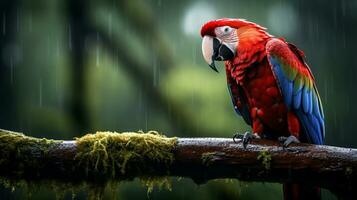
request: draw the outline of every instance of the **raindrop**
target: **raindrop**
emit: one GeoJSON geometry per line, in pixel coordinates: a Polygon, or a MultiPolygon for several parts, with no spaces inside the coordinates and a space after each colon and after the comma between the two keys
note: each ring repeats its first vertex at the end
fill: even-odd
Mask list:
{"type": "Polygon", "coordinates": [[[346,105],[347,114],[350,110],[350,100],[348,97],[346,100],[345,106],[346,105]]]}
{"type": "Polygon", "coordinates": [[[19,13],[19,11],[17,8],[16,17],[16,31],[19,32],[20,26],[19,28],[20,24],[19,13]]]}
{"type": "Polygon", "coordinates": [[[342,26],[342,39],[343,47],[346,48],[346,34],[344,28],[345,30],[344,25],[343,23],[342,26]]]}
{"type": "Polygon", "coordinates": [[[47,54],[49,58],[50,56],[50,37],[51,36],[47,35],[47,54]]]}
{"type": "Polygon", "coordinates": [[[196,54],[196,45],[192,45],[192,55],[193,63],[196,64],[197,63],[196,60],[197,55],[196,54]]]}
{"type": "Polygon", "coordinates": [[[337,9],[338,8],[334,7],[333,12],[333,24],[334,26],[332,27],[336,28],[337,26],[338,21],[337,16],[337,9]]]}
{"type": "Polygon", "coordinates": [[[71,51],[72,49],[72,42],[71,29],[71,25],[68,25],[68,46],[71,51]]]}
{"type": "Polygon", "coordinates": [[[157,60],[155,56],[153,56],[153,86],[156,87],[157,85],[157,60]]]}
{"type": "Polygon", "coordinates": [[[108,18],[108,29],[109,37],[113,36],[112,35],[112,13],[109,13],[108,18]]]}
{"type": "Polygon", "coordinates": [[[29,22],[28,20],[29,26],[29,31],[31,34],[32,30],[32,12],[30,12],[29,17],[29,22]]]}
{"type": "Polygon", "coordinates": [[[3,35],[6,35],[6,14],[4,11],[3,16],[3,22],[2,31],[3,35]]]}
{"type": "Polygon", "coordinates": [[[11,84],[13,84],[14,78],[14,68],[13,64],[14,66],[13,62],[13,58],[11,55],[10,60],[10,72],[11,84]]]}
{"type": "Polygon", "coordinates": [[[161,70],[161,64],[160,59],[157,63],[157,84],[160,84],[160,80],[161,70]]]}
{"type": "Polygon", "coordinates": [[[140,114],[142,111],[144,106],[143,103],[143,96],[142,87],[139,88],[138,101],[139,101],[138,104],[140,106],[138,106],[140,114]]]}
{"type": "Polygon", "coordinates": [[[57,92],[57,105],[60,107],[62,107],[63,103],[62,104],[63,100],[63,96],[61,92],[59,92],[61,91],[57,92]]]}
{"type": "Polygon", "coordinates": [[[335,127],[338,125],[337,121],[337,117],[336,110],[334,110],[333,115],[333,123],[335,127]]]}
{"type": "Polygon", "coordinates": [[[55,79],[55,93],[57,96],[58,98],[59,86],[59,80],[57,79],[59,79],[57,75],[56,74],[58,70],[58,68],[56,64],[55,66],[55,71],[54,69],[55,79]]]}
{"type": "Polygon", "coordinates": [[[326,102],[328,98],[327,99],[328,95],[328,83],[326,78],[324,81],[324,92],[323,101],[326,102]]]}
{"type": "Polygon", "coordinates": [[[39,106],[42,107],[42,79],[40,79],[39,86],[39,106]]]}
{"type": "Polygon", "coordinates": [[[148,129],[148,114],[147,107],[145,107],[145,131],[149,130],[148,129]]]}
{"type": "MultiPolygon", "coordinates": [[[[344,128],[344,126],[339,126],[341,125],[338,126],[339,130],[338,132],[341,133],[345,133],[346,132],[344,128]]],[[[338,134],[342,136],[340,137],[343,143],[345,143],[346,134],[338,134]]],[[[338,124],[341,124],[341,120],[340,119],[338,124]]]]}
{"type": "Polygon", "coordinates": [[[56,42],[56,58],[59,58],[60,52],[59,40],[57,37],[56,42]]]}
{"type": "Polygon", "coordinates": [[[346,16],[346,7],[345,0],[341,0],[342,16],[346,16]]]}
{"type": "Polygon", "coordinates": [[[320,35],[319,32],[319,25],[317,22],[315,25],[315,32],[314,30],[315,34],[316,38],[315,36],[316,40],[318,40],[320,35]]]}
{"type": "Polygon", "coordinates": [[[330,88],[334,89],[331,91],[335,91],[335,87],[334,78],[332,77],[329,81],[330,85],[331,83],[330,88]]]}
{"type": "Polygon", "coordinates": [[[116,71],[118,71],[119,65],[118,50],[116,47],[114,54],[114,67],[116,71]]]}
{"type": "Polygon", "coordinates": [[[99,52],[100,54],[99,49],[99,34],[97,31],[97,38],[96,53],[96,67],[99,67],[100,62],[99,57],[99,52]]]}

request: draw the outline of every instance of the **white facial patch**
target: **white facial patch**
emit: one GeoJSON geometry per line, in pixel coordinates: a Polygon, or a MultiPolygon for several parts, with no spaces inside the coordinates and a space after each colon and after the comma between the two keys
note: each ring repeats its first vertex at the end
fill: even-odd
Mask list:
{"type": "Polygon", "coordinates": [[[224,26],[220,27],[217,27],[215,30],[215,34],[216,34],[218,39],[222,41],[222,43],[226,45],[230,50],[236,54],[236,50],[238,47],[239,40],[238,37],[236,29],[233,28],[229,26],[224,26]]]}

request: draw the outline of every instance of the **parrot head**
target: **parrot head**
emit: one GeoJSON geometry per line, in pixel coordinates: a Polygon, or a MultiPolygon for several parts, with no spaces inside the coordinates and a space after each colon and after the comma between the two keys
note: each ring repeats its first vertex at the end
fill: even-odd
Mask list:
{"type": "Polygon", "coordinates": [[[246,43],[245,41],[251,42],[251,46],[255,44],[250,41],[255,41],[251,38],[258,35],[253,33],[265,33],[265,28],[258,25],[254,23],[241,19],[235,19],[226,18],[210,21],[203,25],[201,29],[201,36],[203,37],[202,44],[202,50],[203,56],[205,60],[213,70],[218,71],[215,65],[215,61],[228,61],[233,59],[238,56],[240,47],[247,49],[247,45],[241,45],[242,43],[246,43]]]}

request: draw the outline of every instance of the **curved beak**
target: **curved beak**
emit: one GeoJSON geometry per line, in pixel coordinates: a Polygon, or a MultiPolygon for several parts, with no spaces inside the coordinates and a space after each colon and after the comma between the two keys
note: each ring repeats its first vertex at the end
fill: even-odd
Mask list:
{"type": "Polygon", "coordinates": [[[203,37],[202,46],[202,50],[203,56],[205,60],[214,71],[218,72],[214,61],[222,61],[232,59],[234,56],[234,52],[225,44],[215,37],[207,36],[207,35],[203,37]]]}

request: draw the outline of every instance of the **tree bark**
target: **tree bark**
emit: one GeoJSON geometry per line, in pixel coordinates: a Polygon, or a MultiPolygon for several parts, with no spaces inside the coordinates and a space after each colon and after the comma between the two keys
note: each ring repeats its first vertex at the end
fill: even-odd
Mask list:
{"type": "Polygon", "coordinates": [[[240,143],[234,143],[231,138],[177,138],[171,152],[173,156],[173,162],[166,166],[158,160],[152,159],[146,159],[144,165],[151,165],[150,170],[127,169],[130,173],[125,176],[118,176],[114,177],[103,175],[105,172],[99,170],[88,173],[84,173],[86,166],[78,163],[78,141],[58,141],[32,138],[12,132],[0,130],[0,145],[2,149],[0,153],[0,176],[8,178],[35,180],[49,179],[71,181],[92,181],[112,179],[131,179],[142,176],[172,176],[192,178],[196,183],[201,184],[211,179],[226,178],[232,178],[245,181],[276,182],[280,183],[288,182],[317,185],[344,196],[355,195],[357,183],[357,149],[321,145],[301,144],[293,144],[287,148],[283,148],[277,141],[262,139],[253,140],[245,150],[240,143]],[[7,136],[15,133],[16,139],[7,136]],[[19,141],[18,137],[27,139],[19,141]],[[15,141],[10,147],[11,139],[15,141]]]}

